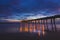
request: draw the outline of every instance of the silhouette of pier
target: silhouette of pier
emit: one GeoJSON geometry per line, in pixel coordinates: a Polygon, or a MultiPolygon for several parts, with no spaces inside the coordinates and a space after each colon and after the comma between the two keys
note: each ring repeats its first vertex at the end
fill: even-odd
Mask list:
{"type": "Polygon", "coordinates": [[[55,16],[51,16],[42,18],[29,20],[24,20],[20,22],[20,26],[19,31],[22,32],[36,32],[37,30],[40,31],[46,31],[57,32],[56,19],[58,18],[59,20],[60,16],[60,15],[53,15],[55,16]],[[49,27],[48,23],[49,24],[51,25],[51,29],[50,31],[48,27],[49,27]]]}
{"type": "MultiPolygon", "coordinates": [[[[8,39],[15,40],[60,40],[60,15],[54,15],[56,16],[51,16],[37,19],[27,20],[22,20],[19,24],[21,25],[18,27],[16,27],[18,31],[17,33],[6,33],[0,34],[0,39],[2,40],[3,39],[10,40],[8,39]],[[45,32],[46,32],[46,33],[45,34],[45,32]]],[[[2,24],[3,24],[3,23],[2,22],[2,24]]],[[[8,23],[7,22],[7,24],[8,24],[8,23]]],[[[4,25],[4,27],[5,27],[5,26],[4,25]]]]}

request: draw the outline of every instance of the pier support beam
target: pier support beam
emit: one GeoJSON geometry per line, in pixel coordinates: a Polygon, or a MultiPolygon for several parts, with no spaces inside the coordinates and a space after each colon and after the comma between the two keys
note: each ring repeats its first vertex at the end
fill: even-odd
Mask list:
{"type": "Polygon", "coordinates": [[[41,32],[42,30],[42,24],[43,24],[41,19],[41,26],[40,24],[41,28],[41,32]]]}
{"type": "Polygon", "coordinates": [[[49,31],[48,26],[48,21],[47,23],[48,19],[46,19],[46,25],[47,29],[45,29],[49,31]]]}
{"type": "Polygon", "coordinates": [[[30,30],[30,20],[28,23],[28,33],[30,30]]]}
{"type": "Polygon", "coordinates": [[[35,21],[35,30],[37,30],[36,19],[35,21]]]}
{"type": "Polygon", "coordinates": [[[38,20],[38,30],[40,30],[40,20],[38,20]]]}
{"type": "Polygon", "coordinates": [[[22,23],[21,21],[19,30],[21,33],[23,28],[22,27],[22,23]]]}
{"type": "Polygon", "coordinates": [[[54,31],[53,24],[53,19],[51,17],[51,21],[52,31],[54,31]]]}
{"type": "Polygon", "coordinates": [[[53,21],[55,29],[54,31],[56,32],[57,30],[56,25],[55,18],[53,18],[53,21]]]}
{"type": "Polygon", "coordinates": [[[44,30],[46,26],[45,23],[46,25],[45,21],[46,20],[43,20],[44,30]]]}
{"type": "Polygon", "coordinates": [[[34,33],[36,31],[35,20],[34,20],[33,31],[34,33]]]}

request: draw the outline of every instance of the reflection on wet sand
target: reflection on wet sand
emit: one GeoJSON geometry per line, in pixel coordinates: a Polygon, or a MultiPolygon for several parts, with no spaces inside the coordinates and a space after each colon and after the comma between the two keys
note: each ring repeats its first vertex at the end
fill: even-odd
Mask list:
{"type": "Polygon", "coordinates": [[[45,31],[44,26],[44,25],[42,25],[42,32],[44,36],[45,32],[44,29],[45,31]]]}
{"type": "Polygon", "coordinates": [[[22,27],[20,27],[20,32],[22,32],[22,27]]]}
{"type": "Polygon", "coordinates": [[[44,25],[42,25],[42,30],[38,25],[37,29],[35,25],[33,26],[30,24],[32,26],[28,27],[27,25],[24,27],[20,27],[20,32],[28,32],[32,33],[32,32],[36,33],[40,36],[41,31],[44,36],[45,31],[44,33],[44,25]]]}
{"type": "MultiPolygon", "coordinates": [[[[24,24],[24,26],[21,26],[20,24],[20,32],[24,32],[37,33],[40,37],[41,32],[43,35],[47,32],[58,32],[60,29],[59,30],[60,26],[60,24],[59,26],[60,22],[55,20],[57,20],[57,18],[51,18],[47,19],[43,19],[45,20],[41,19],[31,20],[26,20],[28,21],[25,20],[20,23],[24,24]],[[57,27],[57,25],[58,25],[58,26],[57,27]]],[[[59,17],[59,19],[60,19],[60,18],[59,17]]]]}

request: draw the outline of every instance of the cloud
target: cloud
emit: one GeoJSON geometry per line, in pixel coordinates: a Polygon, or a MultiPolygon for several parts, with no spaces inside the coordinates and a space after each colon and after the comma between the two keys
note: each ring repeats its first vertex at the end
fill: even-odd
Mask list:
{"type": "Polygon", "coordinates": [[[10,19],[23,20],[27,20],[32,19],[36,19],[44,17],[56,15],[56,14],[55,10],[54,12],[51,12],[47,10],[40,10],[40,11],[28,13],[20,13],[22,14],[16,13],[14,14],[5,18],[3,17],[1,17],[2,20],[2,18],[6,19],[10,19]]]}
{"type": "Polygon", "coordinates": [[[47,1],[43,0],[25,0],[27,1],[23,0],[2,0],[0,3],[0,11],[1,15],[2,13],[7,15],[11,15],[12,12],[16,12],[19,13],[24,12],[22,13],[26,12],[30,12],[35,11],[33,12],[38,11],[43,9],[56,10],[57,10],[58,6],[59,8],[60,6],[59,0],[56,1],[58,2],[54,2],[55,0],[54,1],[50,0],[52,1],[49,1],[45,0],[47,1]]]}
{"type": "Polygon", "coordinates": [[[1,19],[2,22],[20,22],[22,20],[10,19],[1,19]]]}
{"type": "Polygon", "coordinates": [[[37,15],[27,17],[26,19],[28,20],[35,19],[46,17],[48,16],[46,16],[41,14],[37,14],[37,15]]]}
{"type": "Polygon", "coordinates": [[[60,8],[59,10],[60,6],[60,1],[58,0],[0,0],[0,20],[1,18],[8,19],[14,19],[21,20],[31,18],[31,17],[36,18],[49,15],[50,16],[51,15],[60,14],[60,10],[59,12],[60,8]]]}

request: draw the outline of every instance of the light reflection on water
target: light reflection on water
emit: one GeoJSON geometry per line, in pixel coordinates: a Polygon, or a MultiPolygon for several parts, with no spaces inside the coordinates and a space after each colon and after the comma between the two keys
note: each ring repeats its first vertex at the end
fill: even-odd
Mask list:
{"type": "MultiPolygon", "coordinates": [[[[39,37],[42,32],[43,35],[47,32],[45,31],[46,29],[44,25],[41,26],[43,27],[37,26],[37,29],[35,25],[33,26],[31,25],[28,29],[27,25],[26,27],[20,27],[20,32],[27,32],[34,33],[32,32],[37,33],[38,33],[39,37]]],[[[48,27],[49,31],[52,31],[52,25],[50,24],[48,24],[48,27]]],[[[60,31],[60,24],[58,24],[56,25],[57,29],[56,27],[57,31],[60,31]]],[[[53,26],[53,28],[54,28],[54,27],[53,26]]]]}
{"type": "MultiPolygon", "coordinates": [[[[16,24],[12,25],[14,24],[3,24],[5,25],[1,24],[0,23],[1,28],[0,26],[0,32],[27,32],[34,33],[32,32],[37,33],[38,33],[39,37],[41,33],[44,35],[46,33],[45,30],[46,29],[42,23],[41,27],[39,23],[36,27],[36,25],[31,25],[30,23],[30,26],[26,25],[24,27],[20,26],[20,24],[19,22],[19,26],[16,24]],[[19,28],[20,27],[20,30],[19,28]]],[[[51,32],[52,31],[52,27],[51,26],[53,25],[49,24],[48,23],[48,28],[51,32]]],[[[58,31],[60,31],[60,24],[56,24],[57,30],[58,31]]]]}
{"type": "Polygon", "coordinates": [[[33,33],[31,32],[38,33],[39,37],[41,32],[44,36],[45,32],[44,29],[44,25],[42,25],[42,29],[39,27],[36,28],[35,26],[32,27],[31,25],[28,29],[27,25],[26,27],[20,27],[20,32],[28,32],[33,33]]]}

